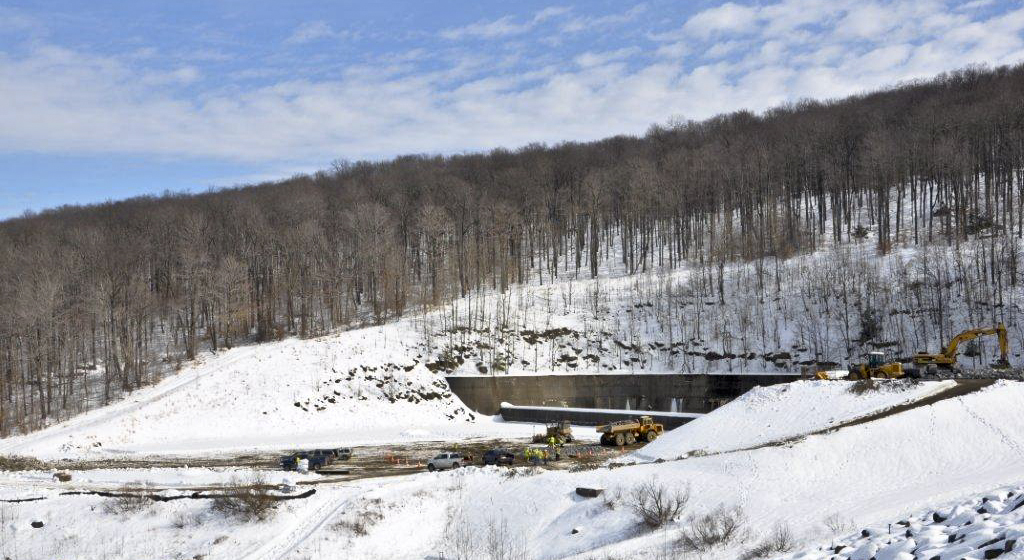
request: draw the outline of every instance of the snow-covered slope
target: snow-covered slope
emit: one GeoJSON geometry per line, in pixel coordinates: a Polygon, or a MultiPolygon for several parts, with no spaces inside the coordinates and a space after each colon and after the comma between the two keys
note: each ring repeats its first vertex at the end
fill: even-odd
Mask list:
{"type": "MultiPolygon", "coordinates": [[[[678,556],[677,543],[686,515],[705,513],[719,506],[738,507],[744,514],[749,537],[700,556],[705,559],[734,560],[780,522],[790,526],[802,541],[819,542],[833,535],[825,525],[827,518],[839,516],[856,527],[874,526],[926,508],[1024,481],[1021,461],[1024,456],[1024,383],[1000,382],[988,388],[857,425],[807,437],[782,446],[767,446],[751,450],[574,473],[560,472],[511,478],[489,469],[426,476],[418,491],[429,495],[415,504],[419,547],[406,545],[397,557],[411,558],[453,550],[459,536],[444,533],[454,518],[472,534],[483,535],[501,526],[509,541],[520,542],[538,558],[621,558],[678,556]],[[672,489],[690,488],[691,498],[682,520],[652,534],[639,529],[638,520],[628,506],[630,491],[647,480],[672,489]],[[583,499],[573,492],[579,486],[605,488],[605,498],[583,499]]],[[[400,500],[415,489],[382,490],[378,493],[391,509],[376,529],[353,545],[367,558],[388,554],[386,535],[395,534],[412,514],[400,500]]],[[[336,546],[337,535],[324,534],[297,552],[313,553],[317,546],[336,546]]],[[[793,399],[780,398],[779,406],[800,407],[805,395],[792,391],[793,399]]],[[[845,395],[825,393],[821,402],[844,406],[845,395]]],[[[688,447],[681,441],[677,450],[664,449],[665,455],[682,455],[688,447]]]]}
{"type": "Polygon", "coordinates": [[[806,380],[780,385],[754,388],[739,398],[670,432],[636,454],[639,460],[675,459],[690,453],[707,453],[740,450],[811,433],[899,405],[916,401],[956,385],[951,381],[926,382],[918,384],[909,384],[902,382],[878,382],[878,390],[853,392],[854,382],[806,380]]]}
{"type": "MultiPolygon", "coordinates": [[[[867,560],[871,545],[900,545],[889,552],[900,552],[906,541],[881,534],[890,523],[909,519],[914,542],[927,543],[942,558],[976,558],[985,543],[1016,530],[1019,511],[1005,489],[1024,483],[1024,408],[1024,382],[998,382],[986,388],[829,431],[817,431],[934,392],[940,384],[924,384],[899,392],[853,394],[847,382],[806,382],[749,396],[744,405],[754,409],[731,423],[719,414],[720,453],[654,461],[626,453],[616,461],[623,466],[578,472],[466,468],[457,471],[319,485],[310,499],[286,503],[267,521],[244,523],[223,518],[202,501],[155,503],[141,512],[117,515],[103,512],[102,497],[63,495],[39,473],[10,474],[1,483],[15,486],[0,497],[44,497],[42,501],[2,505],[10,525],[0,546],[16,545],[19,558],[79,557],[119,559],[156,557],[162,549],[213,559],[262,558],[301,559],[341,550],[352,559],[493,558],[556,559],[687,558],[677,545],[688,518],[722,506],[743,511],[747,536],[698,556],[704,560],[736,560],[777,525],[785,523],[802,543],[792,558],[830,559],[825,544],[848,545],[837,558],[867,560]],[[655,532],[643,530],[629,505],[632,490],[649,480],[670,490],[690,488],[690,501],[680,518],[655,532]],[[604,488],[604,496],[588,500],[574,493],[577,487],[604,488]],[[923,515],[937,509],[947,520],[938,526],[926,526],[923,515]],[[759,419],[794,426],[755,431],[759,419]],[[767,445],[780,437],[791,437],[785,445],[767,445]],[[42,529],[29,528],[30,520],[45,521],[42,529]],[[978,497],[992,494],[989,506],[978,503],[978,497]],[[989,517],[969,511],[988,508],[989,517]],[[791,438],[799,429],[812,435],[791,438]],[[495,546],[509,554],[494,555],[495,546]]],[[[153,479],[191,484],[224,480],[236,473],[196,468],[195,472],[154,472],[153,479]]],[[[659,441],[660,457],[680,457],[694,447],[681,430],[659,441]]],[[[147,478],[145,471],[81,473],[100,485],[147,478]]],[[[694,439],[715,431],[715,423],[688,432],[694,439]]]]}
{"type": "Polygon", "coordinates": [[[157,385],[137,391],[124,400],[35,433],[0,441],[0,453],[25,454],[48,458],[87,454],[224,452],[260,448],[289,448],[301,445],[349,445],[371,442],[470,436],[504,431],[522,432],[523,427],[498,424],[489,419],[479,419],[450,392],[444,378],[427,370],[407,346],[415,337],[407,323],[401,322],[382,327],[360,329],[311,340],[293,340],[236,348],[206,357],[157,385]]]}

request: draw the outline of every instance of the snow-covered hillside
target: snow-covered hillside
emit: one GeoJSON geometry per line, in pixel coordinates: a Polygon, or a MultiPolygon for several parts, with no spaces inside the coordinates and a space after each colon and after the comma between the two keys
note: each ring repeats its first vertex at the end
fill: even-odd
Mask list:
{"type": "MultiPolygon", "coordinates": [[[[381,557],[394,550],[384,536],[397,533],[412,519],[417,519],[416,546],[407,542],[393,558],[419,558],[445,551],[450,558],[461,537],[443,529],[455,519],[470,533],[480,535],[499,528],[508,542],[518,542],[536,558],[635,558],[682,554],[676,547],[688,515],[705,513],[721,506],[738,508],[746,520],[747,537],[699,556],[705,559],[734,560],[780,523],[789,527],[802,542],[818,542],[834,535],[826,525],[830,519],[843,519],[842,526],[867,527],[896,520],[907,514],[1024,480],[1019,464],[1024,451],[1024,412],[1018,406],[1024,396],[1024,384],[1002,381],[989,388],[873,421],[811,436],[784,445],[678,460],[632,463],[642,457],[624,458],[626,466],[575,473],[560,472],[509,478],[493,468],[425,476],[421,486],[411,481],[401,488],[382,488],[370,496],[387,505],[382,521],[365,538],[327,533],[298,549],[294,559],[326,547],[351,546],[360,558],[381,557]],[[690,488],[691,498],[682,519],[656,532],[643,531],[629,505],[631,490],[648,480],[672,489],[690,488]],[[575,487],[605,488],[604,498],[585,499],[574,494],[575,487]],[[406,506],[400,498],[415,490],[427,496],[406,506]]],[[[862,398],[850,392],[823,391],[823,410],[845,411],[842,420],[857,418],[862,398]]],[[[785,391],[779,386],[778,406],[806,410],[803,391],[785,391]]],[[[685,427],[673,439],[680,444],[677,450],[662,449],[665,455],[682,455],[689,446],[682,442],[685,427]]],[[[758,439],[735,435],[727,425],[719,431],[723,438],[758,443],[758,439]]],[[[475,557],[487,558],[489,553],[480,547],[475,557]]],[[[827,423],[808,420],[807,429],[827,423]]]]}
{"type": "MultiPolygon", "coordinates": [[[[39,499],[1,505],[4,553],[31,560],[56,557],[124,559],[150,557],[172,549],[182,558],[231,559],[304,559],[339,550],[348,559],[407,558],[623,559],[668,557],[736,560],[779,526],[788,527],[799,546],[791,558],[831,558],[822,547],[843,545],[839,558],[867,560],[861,552],[895,544],[894,553],[906,549],[906,537],[888,537],[881,529],[905,519],[916,543],[925,543],[942,558],[981,557],[949,543],[978,548],[1018,527],[1013,498],[1004,488],[1024,483],[1021,459],[1024,455],[1024,383],[1002,381],[952,397],[946,382],[854,388],[854,383],[807,381],[761,389],[667,435],[640,453],[624,454],[605,466],[573,472],[489,467],[312,485],[318,491],[308,498],[281,503],[267,520],[246,522],[222,517],[204,499],[153,503],[133,512],[107,512],[108,497],[65,495],[47,472],[7,473],[0,481],[0,499],[39,499]],[[691,518],[721,508],[744,520],[740,536],[694,557],[681,549],[680,538],[691,518]],[[690,499],[679,517],[657,530],[644,529],[630,505],[634,490],[648,481],[669,491],[689,489],[690,499]],[[575,494],[578,487],[604,489],[601,497],[588,499],[575,494]],[[924,515],[937,509],[946,520],[930,526],[924,515]],[[959,535],[940,547],[941,535],[959,535]],[[990,493],[990,505],[975,503],[990,493]],[[986,508],[988,516],[967,511],[986,508]]],[[[163,495],[176,497],[184,487],[208,486],[251,475],[250,469],[203,469],[107,470],[77,473],[75,484],[108,489],[121,483],[164,488],[163,495]]]]}
{"type": "Polygon", "coordinates": [[[358,329],[311,340],[292,339],[276,343],[241,347],[207,356],[157,385],[137,391],[116,404],[89,412],[41,431],[0,441],[0,453],[32,455],[47,458],[134,453],[186,453],[349,445],[373,442],[529,433],[532,427],[512,426],[477,417],[450,392],[444,378],[427,370],[413,347],[416,336],[405,321],[377,328],[358,329]]]}
{"type": "MultiPolygon", "coordinates": [[[[1022,292],[1018,286],[987,287],[968,275],[965,261],[988,250],[984,239],[966,241],[955,247],[924,247],[878,255],[870,238],[846,245],[825,247],[814,253],[753,263],[732,263],[719,268],[695,263],[633,275],[614,271],[594,279],[573,277],[570,273],[552,283],[513,285],[505,294],[483,293],[456,300],[437,313],[429,313],[422,319],[423,350],[433,371],[465,375],[535,373],[799,372],[803,369],[844,369],[849,363],[863,361],[865,352],[882,349],[904,359],[921,350],[937,352],[953,335],[966,329],[1005,323],[1011,336],[1009,361],[1020,365],[1024,325],[1019,319],[1022,292]]],[[[997,357],[994,338],[981,338],[961,347],[960,363],[967,368],[985,367],[997,357]]]]}

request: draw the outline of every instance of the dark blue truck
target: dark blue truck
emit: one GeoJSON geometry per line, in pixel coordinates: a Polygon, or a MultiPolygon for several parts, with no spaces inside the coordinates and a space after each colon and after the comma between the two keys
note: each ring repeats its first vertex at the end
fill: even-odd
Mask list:
{"type": "Polygon", "coordinates": [[[308,470],[317,471],[323,469],[329,466],[337,460],[348,460],[351,456],[351,450],[347,448],[339,448],[335,449],[317,449],[309,451],[301,451],[282,456],[280,460],[282,470],[296,470],[299,459],[308,459],[308,470]]]}

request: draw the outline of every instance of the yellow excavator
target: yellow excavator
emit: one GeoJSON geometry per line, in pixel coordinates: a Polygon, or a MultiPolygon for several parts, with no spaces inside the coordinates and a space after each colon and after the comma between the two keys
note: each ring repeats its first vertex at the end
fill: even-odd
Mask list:
{"type": "Polygon", "coordinates": [[[957,363],[958,348],[960,344],[982,336],[994,335],[998,337],[1000,357],[992,366],[998,369],[1004,369],[1010,366],[1008,359],[1008,343],[1007,330],[1001,323],[994,327],[986,328],[969,329],[953,337],[940,353],[934,354],[922,351],[914,355],[912,360],[915,365],[925,367],[930,370],[940,367],[950,369],[955,368],[957,363]]]}
{"type": "MultiPolygon", "coordinates": [[[[905,377],[919,377],[923,373],[931,374],[939,368],[956,369],[959,345],[979,337],[993,335],[998,337],[1000,357],[991,367],[998,369],[1005,369],[1010,367],[1008,359],[1008,341],[1007,330],[1001,323],[995,327],[970,329],[956,335],[937,355],[922,351],[915,354],[911,360],[915,367],[906,368],[898,361],[887,361],[884,352],[869,352],[868,363],[852,364],[845,379],[857,380],[871,378],[884,378],[893,379],[905,377]]],[[[815,376],[819,379],[837,379],[820,370],[815,376]]]]}

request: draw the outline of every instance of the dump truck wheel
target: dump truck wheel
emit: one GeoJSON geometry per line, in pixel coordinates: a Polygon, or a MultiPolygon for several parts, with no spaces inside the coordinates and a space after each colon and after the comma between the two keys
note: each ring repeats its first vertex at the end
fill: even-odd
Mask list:
{"type": "Polygon", "coordinates": [[[636,439],[633,433],[627,433],[625,439],[625,443],[628,445],[632,445],[636,443],[636,439]]]}
{"type": "Polygon", "coordinates": [[[656,438],[657,437],[657,433],[653,430],[648,430],[643,438],[649,443],[653,442],[656,438]]]}
{"type": "Polygon", "coordinates": [[[616,446],[623,446],[625,443],[625,438],[623,434],[619,433],[614,436],[614,442],[616,446]]]}

